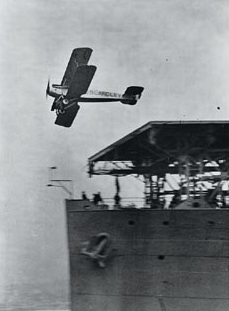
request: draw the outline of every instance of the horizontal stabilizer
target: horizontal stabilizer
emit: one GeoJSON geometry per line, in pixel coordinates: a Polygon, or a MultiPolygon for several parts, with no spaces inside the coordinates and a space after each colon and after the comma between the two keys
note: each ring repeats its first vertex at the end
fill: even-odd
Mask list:
{"type": "Polygon", "coordinates": [[[134,105],[136,104],[138,99],[140,99],[142,93],[144,89],[143,87],[135,86],[131,86],[129,87],[128,87],[123,95],[123,100],[122,98],[121,103],[130,105],[134,105]],[[126,96],[126,100],[125,98],[126,96]]]}
{"type": "Polygon", "coordinates": [[[72,124],[80,108],[80,106],[76,103],[64,110],[63,113],[59,113],[56,118],[55,123],[56,124],[60,126],[66,127],[70,127],[72,124]]]}

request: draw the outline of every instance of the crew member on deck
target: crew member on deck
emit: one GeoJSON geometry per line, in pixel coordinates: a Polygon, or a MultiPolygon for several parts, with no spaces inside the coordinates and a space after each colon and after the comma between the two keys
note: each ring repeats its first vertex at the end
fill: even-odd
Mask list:
{"type": "Polygon", "coordinates": [[[99,193],[92,195],[94,196],[93,199],[93,203],[96,205],[98,205],[102,203],[103,201],[102,197],[101,196],[100,192],[97,192],[99,193]]]}
{"type": "Polygon", "coordinates": [[[118,193],[116,193],[114,197],[115,207],[118,208],[120,207],[120,203],[121,199],[118,193]]]}
{"type": "Polygon", "coordinates": [[[82,191],[82,200],[88,200],[87,196],[85,192],[86,191],[82,191]]]}

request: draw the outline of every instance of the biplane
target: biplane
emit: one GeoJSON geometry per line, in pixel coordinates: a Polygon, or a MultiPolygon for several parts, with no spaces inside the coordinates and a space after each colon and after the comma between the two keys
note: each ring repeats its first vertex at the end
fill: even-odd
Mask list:
{"type": "Polygon", "coordinates": [[[135,105],[140,97],[144,88],[139,86],[131,86],[127,88],[124,94],[120,94],[108,92],[94,91],[89,91],[88,89],[96,71],[96,66],[88,65],[89,60],[92,52],[92,48],[75,48],[72,53],[64,75],[60,85],[47,83],[46,96],[48,95],[55,98],[50,111],[56,111],[57,117],[55,121],[55,124],[66,127],[70,127],[72,124],[80,108],[78,104],[80,102],[113,102],[120,101],[122,104],[135,105]]]}

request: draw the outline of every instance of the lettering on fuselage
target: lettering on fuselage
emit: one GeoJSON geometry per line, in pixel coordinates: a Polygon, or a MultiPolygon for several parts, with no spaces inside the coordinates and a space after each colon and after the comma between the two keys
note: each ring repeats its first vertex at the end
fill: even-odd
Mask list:
{"type": "Polygon", "coordinates": [[[85,94],[92,95],[97,95],[106,97],[121,98],[122,98],[122,95],[117,93],[111,92],[102,91],[94,90],[90,90],[85,94]]]}

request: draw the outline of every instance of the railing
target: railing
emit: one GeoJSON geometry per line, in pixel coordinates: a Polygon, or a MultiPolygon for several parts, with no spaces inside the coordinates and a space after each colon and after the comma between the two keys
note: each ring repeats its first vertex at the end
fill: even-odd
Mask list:
{"type": "MultiPolygon", "coordinates": [[[[183,195],[179,199],[174,195],[169,194],[164,197],[164,200],[157,200],[150,202],[149,200],[147,203],[145,197],[124,197],[120,198],[118,205],[114,198],[102,198],[102,201],[96,204],[93,204],[93,200],[88,200],[92,205],[96,206],[100,209],[106,209],[110,210],[115,209],[135,208],[139,209],[143,208],[164,209],[172,209],[184,202],[189,198],[183,195]]],[[[193,207],[197,208],[199,203],[199,207],[203,206],[205,209],[208,205],[209,208],[214,208],[218,209],[225,208],[229,208],[229,196],[225,197],[225,202],[221,202],[220,197],[218,200],[210,201],[205,197],[195,197],[193,194],[188,197],[193,200],[193,207]],[[202,200],[204,199],[205,203],[204,204],[202,200]]],[[[189,204],[191,208],[191,205],[189,204]]]]}
{"type": "MultiPolygon", "coordinates": [[[[126,208],[141,208],[145,206],[145,198],[143,197],[124,197],[120,199],[119,207],[126,208]]],[[[103,198],[103,204],[107,204],[110,208],[115,207],[113,208],[117,207],[117,203],[116,205],[115,202],[114,198],[103,198]]]]}

